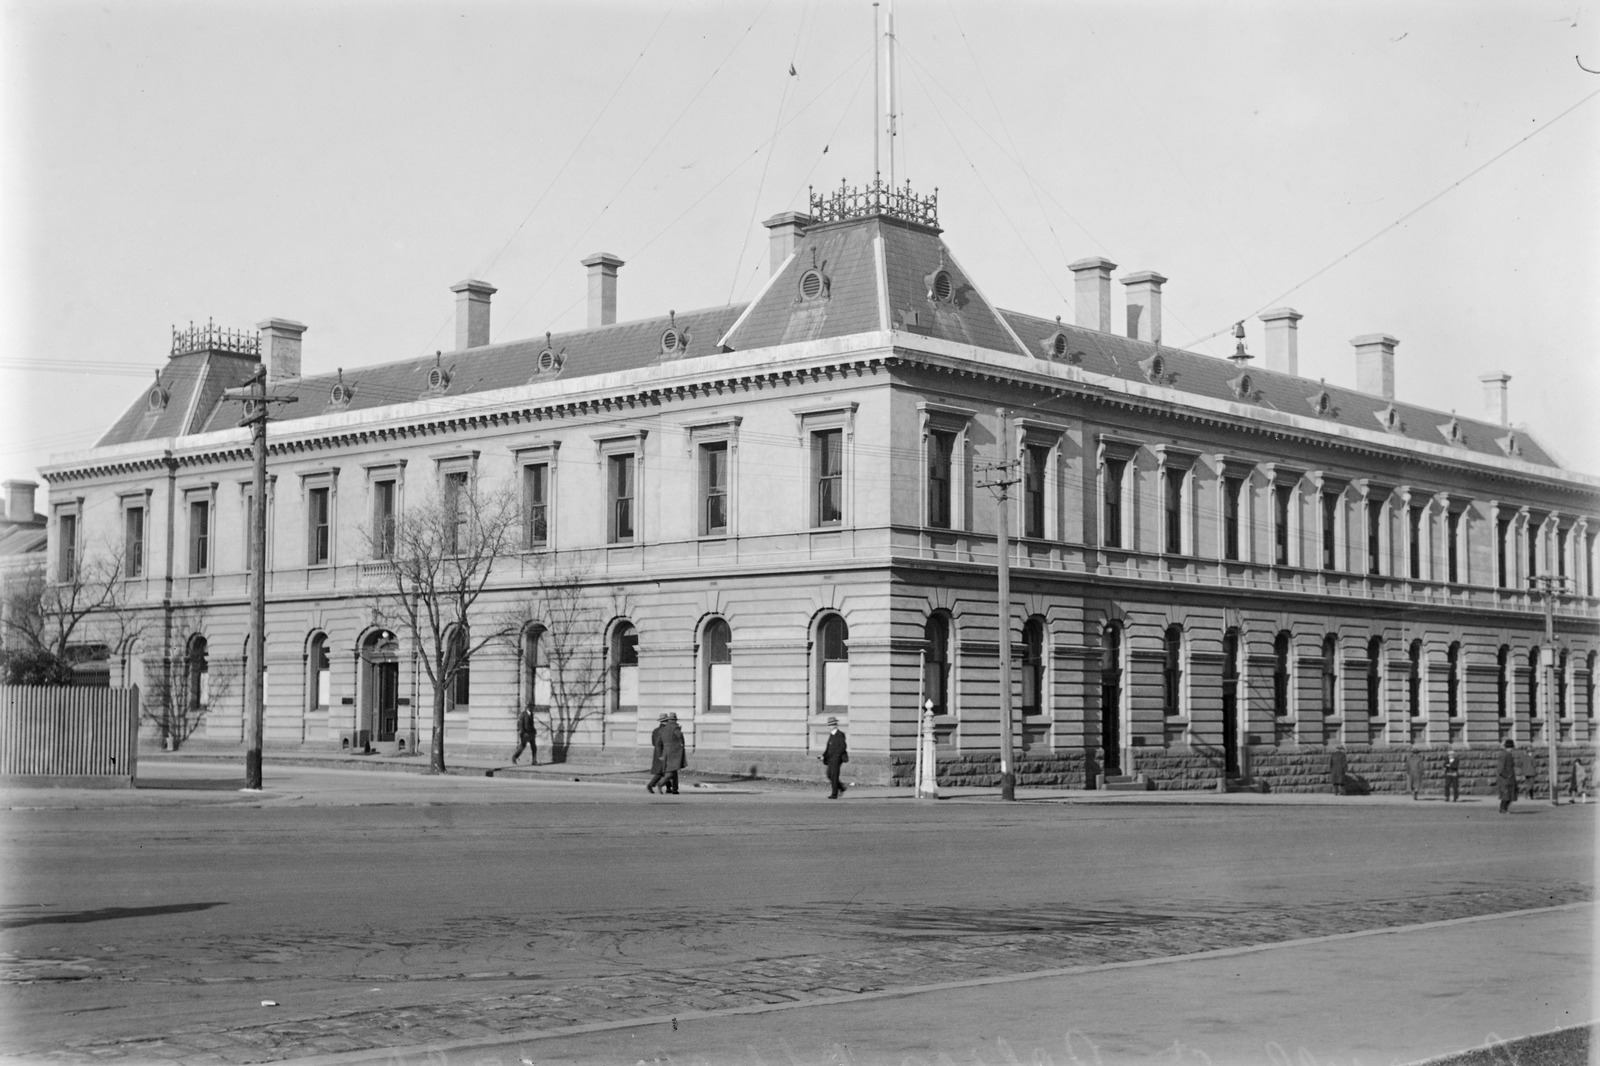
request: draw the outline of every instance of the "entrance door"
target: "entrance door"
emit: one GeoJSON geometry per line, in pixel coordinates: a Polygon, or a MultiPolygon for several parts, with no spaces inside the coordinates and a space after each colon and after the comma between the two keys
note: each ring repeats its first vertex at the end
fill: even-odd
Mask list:
{"type": "Polygon", "coordinates": [[[1231,630],[1224,636],[1223,653],[1222,726],[1226,776],[1236,776],[1240,774],[1238,706],[1237,702],[1239,675],[1239,644],[1237,632],[1231,630]]]}
{"type": "Polygon", "coordinates": [[[399,664],[395,662],[374,663],[376,741],[395,741],[398,725],[399,664]]]}
{"type": "Polygon", "coordinates": [[[1103,637],[1101,677],[1101,758],[1102,772],[1108,775],[1121,774],[1121,733],[1120,724],[1121,702],[1121,678],[1120,629],[1113,625],[1106,628],[1103,637]]]}
{"type": "Polygon", "coordinates": [[[360,656],[364,672],[359,720],[357,724],[358,743],[395,740],[398,726],[399,682],[399,646],[394,634],[386,630],[378,630],[371,633],[361,644],[360,656]]]}

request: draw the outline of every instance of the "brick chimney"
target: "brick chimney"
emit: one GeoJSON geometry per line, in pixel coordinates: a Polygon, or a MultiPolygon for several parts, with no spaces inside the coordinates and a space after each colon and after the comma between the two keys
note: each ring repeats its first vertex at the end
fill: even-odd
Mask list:
{"type": "Polygon", "coordinates": [[[794,251],[812,220],[810,216],[797,212],[790,211],[775,215],[761,223],[769,230],[769,276],[776,274],[782,265],[794,251]]]}
{"type": "Polygon", "coordinates": [[[1356,350],[1357,388],[1361,391],[1390,400],[1394,400],[1394,350],[1400,341],[1391,335],[1379,333],[1359,336],[1351,340],[1356,350]]]}
{"type": "Polygon", "coordinates": [[[1127,337],[1159,344],[1162,338],[1161,287],[1168,279],[1153,270],[1126,275],[1121,281],[1126,288],[1125,296],[1127,337]]]}
{"type": "Polygon", "coordinates": [[[25,480],[8,480],[3,483],[6,493],[5,511],[4,516],[6,521],[20,523],[33,523],[35,516],[34,507],[35,493],[38,486],[36,482],[25,480]]]}
{"type": "Polygon", "coordinates": [[[1068,266],[1075,276],[1075,321],[1077,325],[1105,332],[1111,331],[1111,272],[1118,268],[1116,264],[1102,257],[1091,257],[1074,262],[1068,266]]]}
{"type": "Polygon", "coordinates": [[[609,253],[598,253],[581,261],[588,269],[588,327],[593,328],[613,324],[616,320],[617,271],[625,262],[619,258],[609,253]]]}
{"type": "Polygon", "coordinates": [[[1479,376],[1479,380],[1483,383],[1484,393],[1485,413],[1489,420],[1504,426],[1510,426],[1507,385],[1512,376],[1502,371],[1497,371],[1479,376]]]}
{"type": "Polygon", "coordinates": [[[281,382],[297,380],[301,375],[302,336],[308,327],[292,320],[273,318],[257,323],[257,329],[261,331],[261,357],[267,372],[267,382],[268,386],[281,382]]]}
{"type": "Polygon", "coordinates": [[[469,279],[453,284],[451,291],[457,293],[456,308],[456,351],[490,344],[490,299],[497,289],[486,282],[469,279]]]}
{"type": "Polygon", "coordinates": [[[1261,312],[1259,318],[1265,325],[1265,364],[1268,369],[1298,376],[1298,321],[1304,316],[1292,308],[1282,307],[1261,312]]]}

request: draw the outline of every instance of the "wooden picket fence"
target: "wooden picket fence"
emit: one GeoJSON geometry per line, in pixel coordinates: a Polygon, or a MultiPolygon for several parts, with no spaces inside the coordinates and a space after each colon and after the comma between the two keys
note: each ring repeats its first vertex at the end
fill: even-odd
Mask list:
{"type": "Polygon", "coordinates": [[[138,688],[19,686],[0,686],[0,775],[40,780],[59,779],[58,783],[131,787],[137,770],[138,688]]]}

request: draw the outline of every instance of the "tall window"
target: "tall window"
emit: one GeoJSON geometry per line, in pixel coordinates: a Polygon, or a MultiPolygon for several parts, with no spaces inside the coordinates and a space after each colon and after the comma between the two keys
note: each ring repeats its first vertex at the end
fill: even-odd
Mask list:
{"type": "Polygon", "coordinates": [[[523,468],[523,499],[524,543],[529,550],[547,547],[549,543],[550,481],[550,468],[548,463],[527,464],[523,468]]]}
{"type": "Polygon", "coordinates": [[[1496,702],[1498,717],[1502,719],[1510,718],[1512,713],[1510,699],[1512,669],[1511,648],[1507,645],[1501,645],[1497,655],[1496,702]]]}
{"type": "Polygon", "coordinates": [[[1274,486],[1273,496],[1274,502],[1274,525],[1275,561],[1277,565],[1286,566],[1290,564],[1290,530],[1293,495],[1293,485],[1280,484],[1274,486]]]}
{"type": "Polygon", "coordinates": [[[1555,550],[1557,571],[1558,576],[1565,577],[1567,573],[1567,553],[1568,529],[1563,527],[1556,530],[1556,546],[1555,550]]]}
{"type": "Polygon", "coordinates": [[[639,668],[638,647],[638,632],[631,623],[622,622],[615,627],[612,634],[610,653],[610,686],[614,711],[627,712],[636,712],[639,700],[638,672],[639,668]]]}
{"type": "Polygon", "coordinates": [[[1505,588],[1509,586],[1508,554],[1508,547],[1510,539],[1511,523],[1509,518],[1502,517],[1497,520],[1496,543],[1496,570],[1498,587],[1505,588]]]}
{"type": "Polygon", "coordinates": [[[1337,560],[1337,529],[1339,505],[1339,494],[1334,492],[1323,492],[1320,499],[1321,511],[1322,568],[1329,571],[1338,569],[1337,560]]]}
{"type": "Polygon", "coordinates": [[[1555,713],[1562,718],[1570,718],[1568,672],[1569,657],[1567,649],[1561,649],[1555,664],[1555,713]]]}
{"type": "Polygon", "coordinates": [[[1368,640],[1367,653],[1366,696],[1366,709],[1370,719],[1375,719],[1381,715],[1382,709],[1383,658],[1384,654],[1382,639],[1378,637],[1373,637],[1368,640]]]}
{"type": "Polygon", "coordinates": [[[1164,471],[1163,497],[1164,519],[1165,551],[1170,554],[1182,554],[1183,550],[1182,502],[1184,485],[1187,474],[1186,470],[1169,468],[1164,471]]]}
{"type": "Polygon", "coordinates": [[[927,465],[927,498],[928,502],[927,525],[937,528],[951,528],[952,488],[952,466],[956,436],[953,432],[930,431],[927,435],[926,449],[927,465]]]}
{"type": "Polygon", "coordinates": [[[1183,633],[1181,625],[1174,624],[1168,626],[1164,633],[1163,644],[1163,712],[1168,716],[1176,716],[1182,712],[1181,699],[1183,633]]]}
{"type": "Polygon", "coordinates": [[[699,449],[701,509],[700,534],[704,536],[723,536],[727,534],[729,513],[729,486],[728,445],[726,441],[704,443],[699,449]]]}
{"type": "Polygon", "coordinates": [[[840,428],[815,431],[811,437],[812,463],[812,477],[814,489],[812,521],[814,526],[837,526],[842,524],[843,478],[843,432],[840,428]]]}
{"type": "Polygon", "coordinates": [[[1530,518],[1526,526],[1527,538],[1527,574],[1529,578],[1540,574],[1538,563],[1539,531],[1536,527],[1534,520],[1530,518]]]}
{"type": "Polygon", "coordinates": [[[825,713],[843,714],[848,713],[850,698],[850,677],[848,655],[848,628],[843,618],[837,615],[828,615],[818,624],[817,645],[820,660],[819,695],[820,710],[825,713]]]}
{"type": "Polygon", "coordinates": [[[1372,575],[1380,575],[1382,571],[1382,555],[1381,540],[1383,505],[1381,500],[1369,499],[1366,503],[1367,545],[1367,572],[1372,575]]]}
{"type": "Polygon", "coordinates": [[[1335,635],[1330,634],[1324,637],[1322,648],[1322,662],[1321,685],[1322,707],[1325,714],[1334,715],[1338,713],[1338,641],[1335,635]]]}
{"type": "Polygon", "coordinates": [[[1223,481],[1223,534],[1224,558],[1228,560],[1239,560],[1241,556],[1240,545],[1241,502],[1244,482],[1242,478],[1226,477],[1223,481]]]}
{"type": "Polygon", "coordinates": [[[612,543],[631,542],[635,535],[635,456],[631,454],[611,455],[608,460],[608,487],[609,509],[608,541],[612,543]]]}
{"type": "Polygon", "coordinates": [[[732,706],[732,666],[730,646],[731,632],[727,622],[721,619],[714,619],[705,626],[702,649],[704,676],[704,710],[714,713],[729,713],[732,706]]]}
{"type": "Polygon", "coordinates": [[[448,543],[447,547],[450,554],[457,554],[466,550],[469,543],[469,532],[470,506],[467,498],[469,475],[467,471],[454,471],[446,474],[444,482],[444,498],[448,522],[447,533],[448,543]]]}
{"type": "Polygon", "coordinates": [[[1460,579],[1459,574],[1459,547],[1462,513],[1458,511],[1450,511],[1447,516],[1447,580],[1451,583],[1458,583],[1460,579]]]}
{"type": "Polygon", "coordinates": [[[547,710],[551,703],[551,682],[546,633],[541,627],[531,626],[524,630],[522,641],[523,690],[522,695],[524,706],[531,711],[547,710]]]}
{"type": "Polygon", "coordinates": [[[185,700],[191,717],[209,706],[210,695],[208,653],[208,643],[203,636],[195,635],[189,641],[185,667],[185,700]]]}
{"type": "Polygon", "coordinates": [[[1590,533],[1585,537],[1584,558],[1585,594],[1591,596],[1595,595],[1595,572],[1596,556],[1595,551],[1596,533],[1590,533]]]}
{"type": "Polygon", "coordinates": [[[58,580],[64,582],[73,580],[77,572],[78,534],[78,516],[72,513],[63,513],[58,516],[58,580]]]}
{"type": "Polygon", "coordinates": [[[449,709],[469,706],[471,685],[470,670],[470,637],[466,627],[458,625],[452,628],[447,638],[446,665],[447,672],[453,665],[455,672],[449,686],[449,709]]]}
{"type": "Polygon", "coordinates": [[[328,564],[330,557],[330,489],[325,486],[310,489],[307,499],[308,564],[313,566],[328,564]]]}
{"type": "Polygon", "coordinates": [[[1274,714],[1281,717],[1289,714],[1292,641],[1289,631],[1279,631],[1274,642],[1273,701],[1274,714]]]}
{"type": "Polygon", "coordinates": [[[1530,650],[1527,658],[1528,666],[1528,706],[1530,718],[1536,718],[1540,716],[1540,707],[1539,703],[1540,695],[1540,650],[1537,646],[1530,650]]]}
{"type": "Polygon", "coordinates": [[[317,633],[311,639],[307,650],[306,709],[312,712],[324,712],[328,710],[331,700],[331,671],[327,636],[323,633],[317,633]]]}
{"type": "Polygon", "coordinates": [[[1043,445],[1030,444],[1025,446],[1023,457],[1023,536],[1033,538],[1042,538],[1046,536],[1046,508],[1047,502],[1046,483],[1050,452],[1050,447],[1043,445]]]}
{"type": "Polygon", "coordinates": [[[1416,580],[1422,577],[1421,553],[1423,530],[1423,515],[1424,509],[1422,505],[1414,504],[1409,507],[1408,515],[1409,545],[1409,578],[1416,580]]]}
{"type": "Polygon", "coordinates": [[[1595,698],[1597,665],[1599,666],[1600,653],[1591,652],[1587,659],[1586,700],[1586,718],[1593,720],[1596,716],[1595,698]]]}
{"type": "Polygon", "coordinates": [[[191,500],[189,506],[189,573],[194,574],[203,574],[208,572],[210,564],[210,503],[205,500],[191,500]]]}
{"type": "Polygon", "coordinates": [[[934,613],[926,623],[924,636],[926,643],[924,662],[924,699],[933,701],[933,713],[940,715],[949,713],[948,698],[948,688],[950,668],[950,618],[942,613],[934,613]]]}
{"type": "Polygon", "coordinates": [[[372,530],[374,554],[377,559],[391,559],[395,553],[397,484],[392,478],[373,482],[372,489],[373,512],[372,519],[372,530]]]}
{"type": "Polygon", "coordinates": [[[1123,511],[1122,504],[1124,475],[1126,466],[1126,460],[1107,458],[1104,462],[1103,493],[1103,507],[1105,519],[1103,533],[1103,545],[1110,547],[1123,547],[1123,511]]]}
{"type": "Polygon", "coordinates": [[[1408,705],[1408,714],[1413,718],[1421,717],[1422,711],[1423,659],[1423,647],[1421,639],[1412,641],[1408,653],[1407,699],[1408,705]]]}
{"type": "Polygon", "coordinates": [[[1461,716],[1461,643],[1453,642],[1449,647],[1447,653],[1447,680],[1446,703],[1448,717],[1453,719],[1461,716]]]}
{"type": "Polygon", "coordinates": [[[1024,624],[1023,635],[1021,713],[1025,716],[1043,714],[1046,668],[1046,629],[1044,620],[1035,615],[1024,624]]]}
{"type": "Polygon", "coordinates": [[[144,569],[145,539],[145,509],[141,507],[128,507],[124,514],[124,554],[123,565],[125,577],[136,578],[142,575],[144,569]]]}

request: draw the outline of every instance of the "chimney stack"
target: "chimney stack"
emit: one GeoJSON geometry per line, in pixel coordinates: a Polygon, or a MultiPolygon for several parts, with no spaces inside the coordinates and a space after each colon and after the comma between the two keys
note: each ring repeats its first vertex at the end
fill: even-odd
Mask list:
{"type": "Polygon", "coordinates": [[[1265,325],[1265,364],[1268,369],[1298,376],[1298,321],[1304,316],[1292,308],[1282,307],[1261,312],[1259,318],[1265,325]]]}
{"type": "Polygon", "coordinates": [[[1484,389],[1485,412],[1491,422],[1504,426],[1510,426],[1507,385],[1512,376],[1502,371],[1498,371],[1480,376],[1479,380],[1483,383],[1484,389]]]}
{"type": "Polygon", "coordinates": [[[5,521],[19,523],[32,523],[35,517],[34,502],[37,483],[29,480],[10,480],[3,482],[6,492],[5,521]]]}
{"type": "Polygon", "coordinates": [[[763,222],[763,226],[769,229],[769,276],[775,276],[782,265],[795,250],[806,229],[813,222],[810,216],[798,212],[790,211],[775,215],[763,222]]]}
{"type": "Polygon", "coordinates": [[[1394,349],[1400,341],[1391,335],[1379,333],[1359,336],[1350,341],[1356,347],[1357,381],[1358,390],[1390,400],[1394,400],[1394,349]]]}
{"type": "Polygon", "coordinates": [[[1110,333],[1111,327],[1111,273],[1118,265],[1103,257],[1091,257],[1071,263],[1068,268],[1075,274],[1075,323],[1080,326],[1110,333]]]}
{"type": "Polygon", "coordinates": [[[457,293],[456,310],[456,351],[490,344],[490,298],[498,290],[484,281],[469,279],[453,284],[451,291],[457,293]]]}
{"type": "Polygon", "coordinates": [[[296,380],[301,376],[302,335],[309,328],[301,323],[285,319],[273,318],[257,323],[257,329],[261,331],[261,357],[266,369],[266,382],[268,386],[279,383],[296,380]]]}
{"type": "Polygon", "coordinates": [[[1125,294],[1127,337],[1159,344],[1162,339],[1161,287],[1168,279],[1153,270],[1126,275],[1121,281],[1127,289],[1125,294]]]}
{"type": "Polygon", "coordinates": [[[611,253],[598,253],[581,261],[588,269],[588,327],[593,328],[613,324],[616,320],[617,271],[625,262],[611,253]]]}

